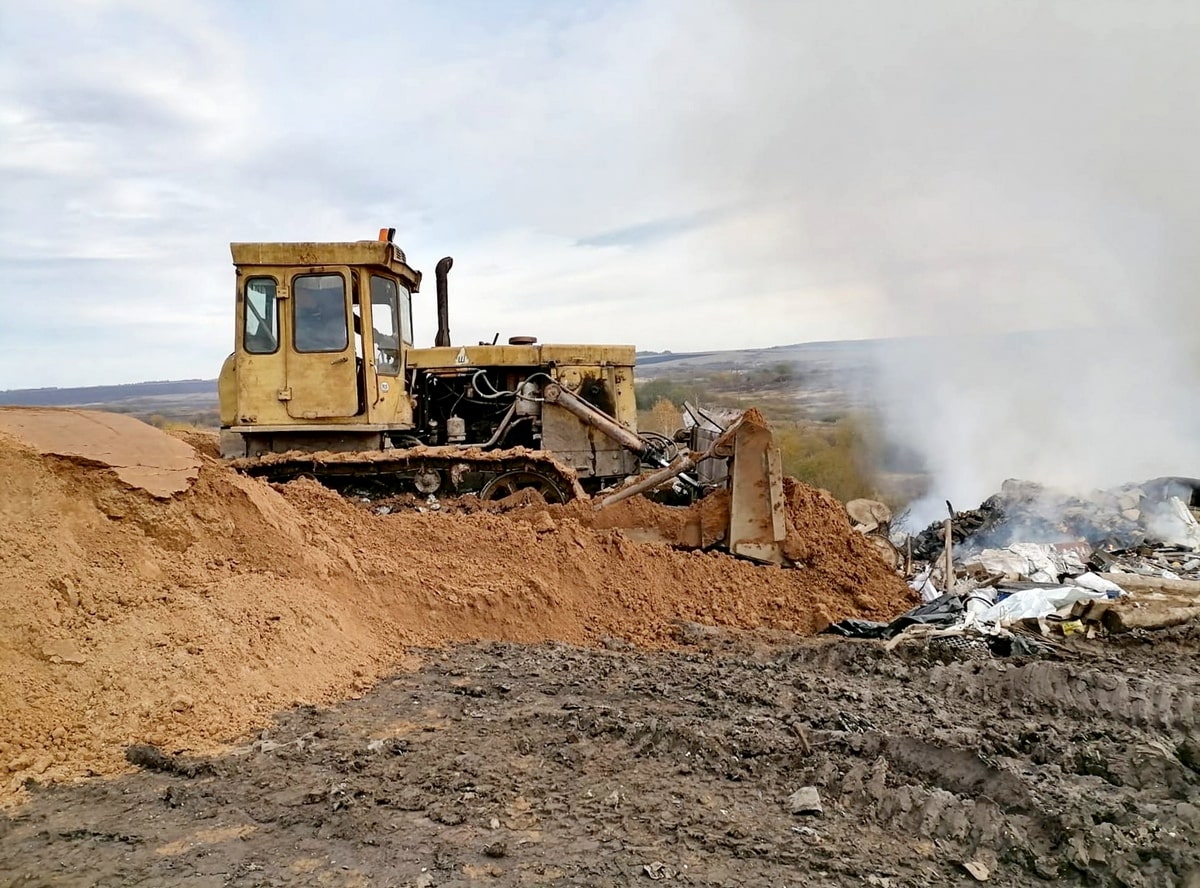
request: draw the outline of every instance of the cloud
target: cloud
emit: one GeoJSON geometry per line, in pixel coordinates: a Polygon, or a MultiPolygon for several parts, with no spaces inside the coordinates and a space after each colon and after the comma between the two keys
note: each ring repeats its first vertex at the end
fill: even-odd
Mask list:
{"type": "MultiPolygon", "coordinates": [[[[325,3],[58,2],[6,13],[0,58],[0,182],[7,204],[0,226],[0,387],[214,375],[230,343],[232,284],[228,241],[358,239],[393,224],[413,263],[429,272],[440,255],[454,254],[452,329],[464,342],[528,332],[546,340],[618,341],[680,352],[854,337],[944,335],[951,343],[904,355],[883,368],[877,386],[897,436],[919,445],[953,498],[972,498],[1008,472],[1066,473],[1066,445],[1122,437],[1092,418],[1125,411],[1146,428],[1124,445],[1092,450],[1109,471],[1184,462],[1190,431],[1170,408],[1194,392],[1200,219],[1200,103],[1194,102],[1200,5],[1164,0],[1060,0],[1037,4],[916,0],[905,4],[630,0],[586,3],[348,4],[333,16],[325,3]],[[1084,331],[1070,349],[1016,346],[997,332],[1067,329],[1084,331]],[[1071,396],[1035,399],[1047,379],[1071,396]]],[[[432,338],[432,299],[418,297],[418,337],[432,338]]],[[[1081,482],[1104,472],[1079,469],[1081,482]]]]}

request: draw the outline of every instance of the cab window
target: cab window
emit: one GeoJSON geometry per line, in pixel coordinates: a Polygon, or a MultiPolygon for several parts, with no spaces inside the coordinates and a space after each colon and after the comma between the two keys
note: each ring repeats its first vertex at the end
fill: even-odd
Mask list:
{"type": "Polygon", "coordinates": [[[394,280],[373,274],[370,279],[372,330],[375,363],[377,373],[392,375],[398,374],[400,369],[398,287],[394,280]]]}
{"type": "Polygon", "coordinates": [[[349,341],[347,323],[344,278],[338,274],[314,274],[299,276],[293,280],[294,342],[295,349],[300,352],[340,352],[346,349],[349,341]]]}
{"type": "Polygon", "coordinates": [[[411,345],[413,341],[412,302],[411,294],[407,289],[401,288],[400,305],[400,315],[401,337],[404,343],[411,345]]]}
{"type": "Polygon", "coordinates": [[[277,289],[276,281],[271,278],[248,278],[244,290],[244,321],[243,348],[245,352],[252,354],[270,354],[277,350],[279,342],[278,331],[279,327],[277,289]]]}

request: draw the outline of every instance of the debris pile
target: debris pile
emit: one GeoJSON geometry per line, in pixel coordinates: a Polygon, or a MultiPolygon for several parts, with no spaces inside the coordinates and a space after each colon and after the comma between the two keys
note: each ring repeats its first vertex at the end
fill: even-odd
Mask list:
{"type": "Polygon", "coordinates": [[[891,542],[906,555],[904,562],[911,586],[925,603],[887,624],[852,620],[830,627],[833,633],[862,637],[940,639],[974,637],[983,650],[1030,653],[1038,647],[1028,638],[1112,633],[1176,626],[1200,617],[1200,479],[1170,477],[1077,496],[1025,481],[1010,481],[977,508],[959,512],[911,537],[893,536],[891,542]]]}
{"type": "MultiPolygon", "coordinates": [[[[1010,480],[1003,484],[1000,492],[984,501],[978,508],[954,513],[951,523],[955,552],[974,553],[987,548],[1003,548],[1016,543],[1086,542],[1094,549],[1116,554],[1148,547],[1193,550],[1200,548],[1200,527],[1195,516],[1200,513],[1200,478],[1161,478],[1138,485],[1131,484],[1081,497],[1029,482],[1010,480]]],[[[911,539],[912,557],[919,561],[933,561],[944,548],[944,522],[937,521],[911,539]]]]}

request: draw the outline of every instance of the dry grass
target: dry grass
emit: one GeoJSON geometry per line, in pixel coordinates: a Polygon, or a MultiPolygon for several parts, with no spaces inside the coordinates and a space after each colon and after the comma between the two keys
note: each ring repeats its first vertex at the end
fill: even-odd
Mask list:
{"type": "Polygon", "coordinates": [[[863,422],[853,417],[847,417],[834,423],[788,422],[775,424],[775,440],[780,449],[785,473],[827,490],[842,501],[863,497],[876,499],[881,495],[876,480],[875,461],[863,422]]]}

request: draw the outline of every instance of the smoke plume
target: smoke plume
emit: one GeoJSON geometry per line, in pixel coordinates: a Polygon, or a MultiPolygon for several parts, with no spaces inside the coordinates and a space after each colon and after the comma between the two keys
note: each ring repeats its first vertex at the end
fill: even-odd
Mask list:
{"type": "MultiPolygon", "coordinates": [[[[881,359],[875,391],[892,438],[921,452],[934,479],[932,503],[976,504],[1009,476],[1071,487],[1106,486],[1160,474],[1200,474],[1200,412],[1195,407],[1200,371],[1200,150],[1200,107],[1193,84],[1200,82],[1200,6],[1181,2],[1059,1],[1039,4],[923,2],[892,4],[730,3],[681,30],[680,42],[706,48],[712,71],[701,106],[671,111],[688,146],[676,145],[679,173],[716,203],[727,199],[759,222],[724,232],[706,248],[754,256],[762,272],[746,284],[757,288],[789,274],[793,292],[843,293],[862,334],[901,338],[881,359]]],[[[798,297],[789,310],[803,314],[807,303],[798,297]]]]}

